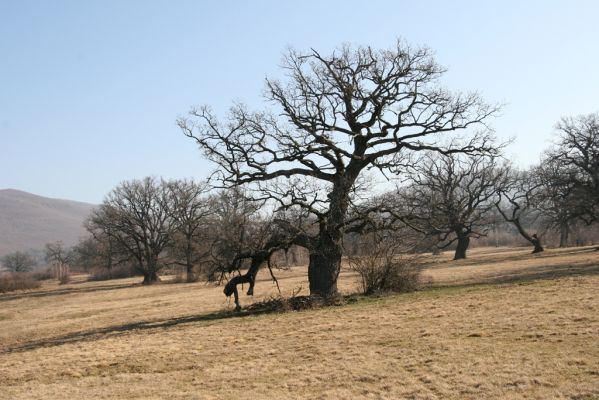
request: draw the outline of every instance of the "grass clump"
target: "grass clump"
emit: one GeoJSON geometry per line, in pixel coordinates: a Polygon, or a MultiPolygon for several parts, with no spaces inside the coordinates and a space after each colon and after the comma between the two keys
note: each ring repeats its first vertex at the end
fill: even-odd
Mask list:
{"type": "Polygon", "coordinates": [[[22,290],[35,289],[40,287],[41,285],[40,281],[36,279],[33,273],[25,272],[14,272],[10,273],[4,273],[0,274],[0,293],[11,292],[11,291],[22,290]]]}

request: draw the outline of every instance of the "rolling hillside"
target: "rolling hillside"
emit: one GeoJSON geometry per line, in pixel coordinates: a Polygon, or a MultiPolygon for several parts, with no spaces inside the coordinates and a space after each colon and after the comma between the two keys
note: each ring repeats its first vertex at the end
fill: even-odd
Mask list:
{"type": "Polygon", "coordinates": [[[82,224],[94,206],[91,204],[65,200],[48,198],[12,189],[0,190],[0,256],[13,251],[41,248],[45,243],[60,240],[69,245],[76,243],[79,237],[86,235],[82,224]]]}
{"type": "MultiPolygon", "coordinates": [[[[254,296],[241,295],[243,310],[237,314],[222,292],[222,286],[202,282],[176,284],[166,275],[162,284],[142,285],[140,277],[87,283],[85,275],[76,275],[67,285],[47,279],[38,290],[0,294],[0,399],[134,399],[205,400],[228,399],[339,399],[422,400],[537,399],[584,400],[599,399],[599,274],[598,253],[591,247],[548,250],[536,256],[527,248],[474,248],[469,260],[451,261],[451,252],[422,257],[425,286],[418,292],[391,296],[355,297],[331,307],[295,312],[253,311],[248,308],[253,302],[278,298],[278,292],[267,271],[260,271],[254,296]]],[[[307,294],[307,266],[275,271],[283,297],[307,294]]],[[[356,274],[344,267],[339,278],[339,288],[345,295],[357,291],[356,274]]]]}

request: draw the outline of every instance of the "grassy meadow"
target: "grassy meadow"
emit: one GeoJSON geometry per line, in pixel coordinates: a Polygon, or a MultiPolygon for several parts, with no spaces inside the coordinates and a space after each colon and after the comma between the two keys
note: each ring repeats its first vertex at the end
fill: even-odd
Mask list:
{"type": "MultiPolygon", "coordinates": [[[[550,250],[533,256],[528,248],[484,248],[471,251],[467,260],[453,262],[449,253],[422,257],[424,289],[410,294],[350,299],[343,305],[298,312],[274,313],[233,312],[234,304],[223,296],[221,287],[203,283],[171,284],[166,277],[163,283],[147,287],[139,284],[141,278],[86,283],[84,276],[77,276],[66,286],[48,280],[37,290],[0,294],[0,399],[302,399],[599,399],[599,253],[588,247],[550,250]]],[[[296,267],[277,273],[283,296],[308,293],[306,267],[296,267]]],[[[242,306],[279,295],[266,270],[259,273],[254,297],[241,296],[242,306]]],[[[357,277],[344,269],[338,286],[343,293],[357,292],[357,277]]]]}

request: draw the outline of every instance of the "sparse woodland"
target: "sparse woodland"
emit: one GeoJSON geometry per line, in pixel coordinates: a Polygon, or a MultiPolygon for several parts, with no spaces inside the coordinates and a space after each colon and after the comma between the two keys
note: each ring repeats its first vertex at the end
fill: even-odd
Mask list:
{"type": "MultiPolygon", "coordinates": [[[[70,250],[58,243],[46,245],[46,261],[52,266],[54,277],[67,282],[70,268],[91,273],[94,280],[140,275],[146,285],[159,281],[161,272],[178,273],[186,283],[201,280],[224,283],[224,291],[240,308],[238,285],[248,284],[251,296],[259,269],[267,268],[276,282],[276,268],[307,263],[310,296],[334,299],[343,256],[359,270],[382,268],[383,274],[393,275],[394,260],[414,254],[453,249],[454,260],[465,259],[472,240],[489,245],[508,238],[511,244],[530,243],[533,253],[541,253],[547,245],[587,244],[595,239],[599,207],[599,114],[563,118],[555,127],[555,143],[540,158],[537,165],[522,171],[502,156],[506,144],[497,142],[490,127],[500,107],[489,103],[473,92],[452,92],[442,87],[444,68],[437,64],[430,50],[398,42],[390,49],[343,46],[331,53],[289,51],[284,59],[285,80],[265,79],[265,97],[273,108],[255,111],[243,104],[234,104],[223,117],[208,106],[194,108],[177,122],[182,131],[216,167],[208,181],[168,181],[153,177],[124,182],[110,192],[85,223],[90,235],[70,250]]],[[[5,255],[2,265],[14,273],[28,271],[36,262],[24,252],[5,255]]],[[[395,290],[383,276],[363,291],[395,290]]]]}

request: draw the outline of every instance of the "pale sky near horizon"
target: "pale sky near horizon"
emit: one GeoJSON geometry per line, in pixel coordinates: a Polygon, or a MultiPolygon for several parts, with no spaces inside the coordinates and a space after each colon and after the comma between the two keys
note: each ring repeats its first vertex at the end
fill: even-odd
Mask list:
{"type": "Polygon", "coordinates": [[[500,139],[515,138],[506,155],[523,167],[534,163],[550,143],[556,122],[563,116],[585,114],[599,111],[599,23],[599,2],[595,1],[300,1],[291,2],[273,1],[64,1],[0,0],[0,189],[13,188],[51,197],[98,203],[120,181],[152,175],[170,178],[204,178],[213,167],[202,158],[194,143],[182,135],[174,120],[195,105],[208,103],[219,113],[224,113],[232,101],[241,100],[260,109],[264,77],[280,75],[278,66],[288,45],[303,51],[312,47],[326,53],[344,42],[383,48],[391,47],[399,36],[412,45],[426,45],[435,51],[437,62],[449,69],[441,82],[451,90],[478,91],[489,103],[505,103],[502,114],[491,122],[500,139]]]}

